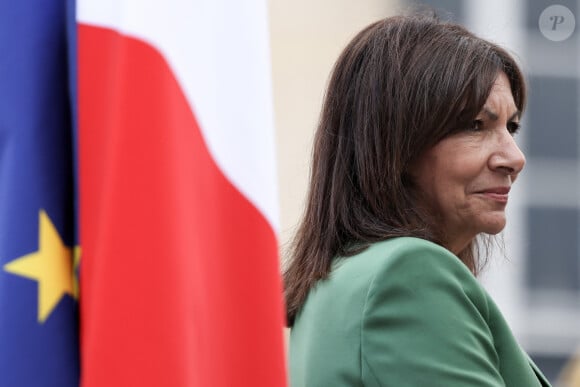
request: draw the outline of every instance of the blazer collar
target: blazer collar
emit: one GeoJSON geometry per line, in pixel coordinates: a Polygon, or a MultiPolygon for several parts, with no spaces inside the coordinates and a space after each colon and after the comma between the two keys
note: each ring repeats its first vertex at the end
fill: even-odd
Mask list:
{"type": "Polygon", "coordinates": [[[530,357],[526,354],[528,361],[536,376],[541,383],[542,387],[551,387],[550,383],[549,382],[533,361],[530,357]]]}

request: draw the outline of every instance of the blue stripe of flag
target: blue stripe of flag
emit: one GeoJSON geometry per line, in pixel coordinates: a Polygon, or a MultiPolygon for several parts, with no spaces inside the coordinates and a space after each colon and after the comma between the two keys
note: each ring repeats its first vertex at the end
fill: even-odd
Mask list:
{"type": "Polygon", "coordinates": [[[75,63],[74,38],[74,3],[70,1],[20,0],[0,2],[0,386],[56,386],[60,387],[79,386],[78,302],[69,295],[63,296],[44,323],[38,322],[38,282],[6,272],[3,268],[6,263],[38,250],[39,210],[45,210],[67,247],[76,244],[73,136],[74,111],[75,63]]]}

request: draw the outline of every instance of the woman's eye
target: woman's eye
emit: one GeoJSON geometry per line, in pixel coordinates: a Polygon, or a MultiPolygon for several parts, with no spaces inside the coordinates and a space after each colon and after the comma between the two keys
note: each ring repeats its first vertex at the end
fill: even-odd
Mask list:
{"type": "Polygon", "coordinates": [[[514,135],[517,134],[520,128],[520,123],[516,122],[509,122],[507,126],[507,128],[510,134],[514,135]]]}
{"type": "Polygon", "coordinates": [[[479,131],[483,129],[483,121],[481,120],[474,120],[468,129],[470,131],[479,131]]]}

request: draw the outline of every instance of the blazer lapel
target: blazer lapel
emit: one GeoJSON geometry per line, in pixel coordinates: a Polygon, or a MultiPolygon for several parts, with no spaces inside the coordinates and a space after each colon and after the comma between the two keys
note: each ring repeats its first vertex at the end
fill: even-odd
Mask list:
{"type": "Polygon", "coordinates": [[[528,361],[536,376],[541,383],[542,387],[551,387],[550,383],[549,382],[543,374],[527,354],[525,355],[528,357],[528,361]]]}

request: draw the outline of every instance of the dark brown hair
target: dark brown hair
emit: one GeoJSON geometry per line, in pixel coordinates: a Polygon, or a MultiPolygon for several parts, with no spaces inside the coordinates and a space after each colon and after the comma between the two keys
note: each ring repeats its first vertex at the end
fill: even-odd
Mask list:
{"type": "MultiPolygon", "coordinates": [[[[349,256],[361,251],[374,242],[400,236],[414,236],[444,245],[444,237],[438,229],[432,215],[420,206],[419,195],[407,171],[410,164],[426,150],[447,136],[470,126],[484,104],[499,72],[505,72],[509,80],[516,107],[523,112],[526,93],[524,79],[515,61],[503,48],[475,36],[460,25],[441,21],[431,16],[416,15],[391,17],[374,23],[362,30],[346,47],[336,62],[328,86],[315,138],[309,191],[304,215],[291,246],[289,263],[284,274],[288,324],[292,324],[309,291],[317,281],[328,276],[334,257],[349,256]]],[[[458,256],[475,275],[478,271],[476,242],[474,241],[458,256]]]]}

